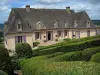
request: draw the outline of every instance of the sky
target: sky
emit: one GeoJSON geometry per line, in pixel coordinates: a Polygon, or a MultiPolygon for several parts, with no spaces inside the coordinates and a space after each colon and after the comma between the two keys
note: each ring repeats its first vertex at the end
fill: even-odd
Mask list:
{"type": "Polygon", "coordinates": [[[0,0],[0,23],[5,23],[3,22],[7,21],[9,15],[11,10],[11,8],[23,8],[27,5],[30,5],[31,8],[47,8],[54,9],[52,8],[57,9],[64,9],[69,6],[70,6],[70,8],[76,12],[85,11],[88,13],[89,17],[93,20],[100,20],[100,0],[0,0]]]}

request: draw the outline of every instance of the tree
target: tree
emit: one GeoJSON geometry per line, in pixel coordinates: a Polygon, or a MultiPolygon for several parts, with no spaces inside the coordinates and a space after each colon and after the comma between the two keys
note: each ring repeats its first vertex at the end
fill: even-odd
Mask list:
{"type": "Polygon", "coordinates": [[[6,72],[10,75],[13,75],[12,67],[11,62],[7,49],[1,44],[0,45],[0,70],[2,70],[6,72]]]}

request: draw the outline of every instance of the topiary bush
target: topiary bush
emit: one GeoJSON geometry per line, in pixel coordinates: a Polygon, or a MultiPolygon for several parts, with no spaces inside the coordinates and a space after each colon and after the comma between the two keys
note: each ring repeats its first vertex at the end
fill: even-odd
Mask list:
{"type": "Polygon", "coordinates": [[[1,70],[0,71],[0,75],[9,75],[7,73],[1,70]]]}
{"type": "Polygon", "coordinates": [[[100,53],[96,53],[98,54],[94,54],[91,59],[90,61],[100,63],[100,53]]]}
{"type": "Polygon", "coordinates": [[[27,43],[20,43],[16,44],[16,45],[15,49],[16,47],[16,52],[18,55],[18,57],[23,57],[30,58],[32,55],[32,50],[31,46],[27,43]]]}

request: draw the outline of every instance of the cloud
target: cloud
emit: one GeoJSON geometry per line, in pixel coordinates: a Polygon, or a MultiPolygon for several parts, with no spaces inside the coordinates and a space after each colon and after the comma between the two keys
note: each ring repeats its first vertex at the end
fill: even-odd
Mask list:
{"type": "Polygon", "coordinates": [[[92,4],[99,4],[100,2],[100,0],[86,0],[92,4]]]}
{"type": "Polygon", "coordinates": [[[41,4],[56,4],[57,3],[64,2],[66,0],[34,0],[37,2],[41,4]]]}

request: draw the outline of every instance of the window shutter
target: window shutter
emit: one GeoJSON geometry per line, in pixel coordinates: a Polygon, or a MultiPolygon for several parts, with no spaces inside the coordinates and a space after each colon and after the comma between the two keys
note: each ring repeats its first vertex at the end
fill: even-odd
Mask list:
{"type": "Polygon", "coordinates": [[[26,43],[26,36],[23,36],[23,42],[26,43]]]}
{"type": "Polygon", "coordinates": [[[19,37],[15,36],[15,44],[19,43],[18,42],[18,38],[19,37]]]}

